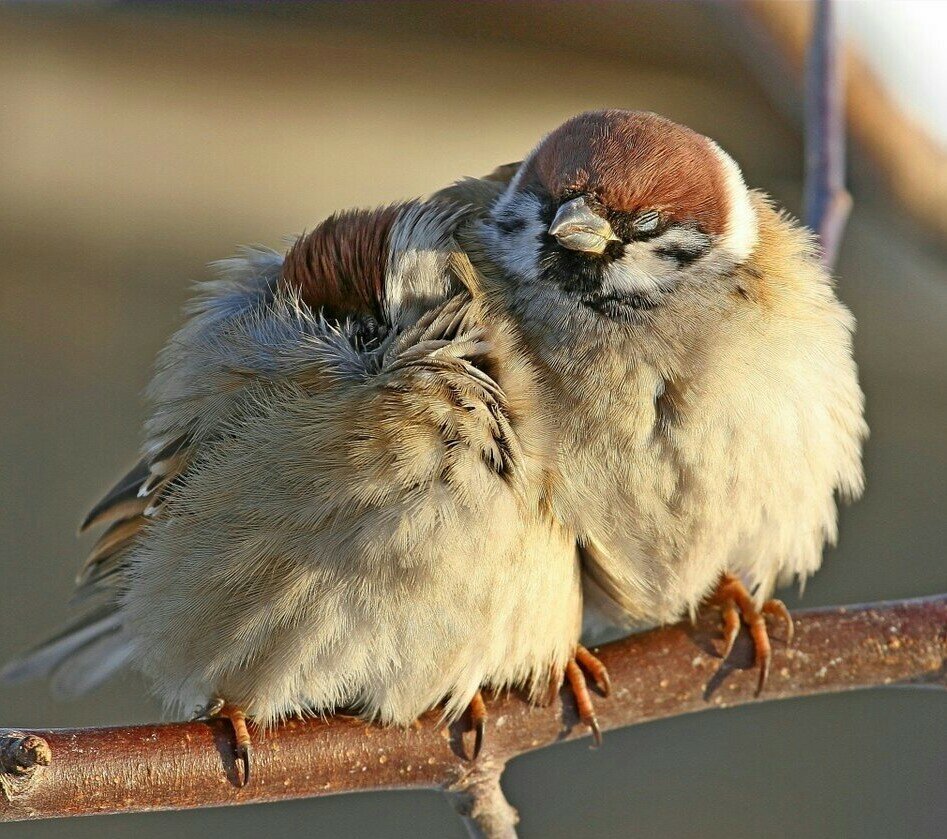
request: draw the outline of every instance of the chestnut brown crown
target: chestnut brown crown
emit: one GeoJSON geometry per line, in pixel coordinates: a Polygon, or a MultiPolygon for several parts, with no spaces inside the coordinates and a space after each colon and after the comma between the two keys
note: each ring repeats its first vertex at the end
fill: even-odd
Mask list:
{"type": "Polygon", "coordinates": [[[725,230],[730,209],[725,171],[720,161],[720,152],[712,141],[692,130],[653,113],[617,110],[583,113],[569,120],[549,134],[525,163],[517,185],[519,189],[539,189],[558,199],[577,194],[591,195],[606,208],[623,213],[656,209],[670,222],[694,221],[707,233],[718,235],[725,230]]]}

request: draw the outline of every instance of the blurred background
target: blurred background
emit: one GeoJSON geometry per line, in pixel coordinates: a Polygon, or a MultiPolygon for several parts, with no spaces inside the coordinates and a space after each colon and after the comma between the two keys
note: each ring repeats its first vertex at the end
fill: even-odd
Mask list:
{"type": "MultiPolygon", "coordinates": [[[[156,352],[176,324],[192,283],[209,275],[204,266],[247,242],[275,246],[339,208],[408,198],[523,156],[543,134],[577,111],[607,106],[656,110],[715,138],[742,164],[747,180],[798,212],[803,157],[799,74],[810,9],[807,3],[512,3],[355,3],[6,5],[0,9],[0,612],[0,661],[31,644],[67,618],[72,577],[85,547],[73,537],[81,514],[135,457],[144,410],[140,396],[156,352]]],[[[841,296],[859,318],[856,345],[872,430],[866,456],[869,488],[863,501],[842,513],[841,542],[806,588],[804,606],[928,595],[947,589],[944,553],[947,458],[947,186],[943,4],[937,3],[840,3],[853,51],[849,58],[850,185],[855,204],[837,268],[841,296]]],[[[610,733],[598,752],[579,741],[519,758],[505,772],[505,791],[522,816],[522,837],[941,837],[947,820],[947,702],[930,690],[877,690],[695,715],[610,733]]],[[[465,831],[438,793],[398,792],[194,812],[135,815],[17,825],[17,836],[249,837],[253,836],[462,837],[465,831]]],[[[121,724],[155,720],[160,712],[141,681],[130,675],[71,705],[53,701],[39,685],[0,688],[0,725],[34,727],[121,724]]]]}

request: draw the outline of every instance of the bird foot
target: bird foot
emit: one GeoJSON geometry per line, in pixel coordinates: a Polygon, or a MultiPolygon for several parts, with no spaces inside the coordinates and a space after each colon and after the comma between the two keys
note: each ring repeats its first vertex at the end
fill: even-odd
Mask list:
{"type": "MultiPolygon", "coordinates": [[[[602,696],[607,697],[611,691],[611,683],[607,669],[603,663],[585,647],[578,645],[574,657],[567,663],[564,674],[560,669],[551,675],[548,691],[542,704],[547,704],[553,700],[563,683],[567,684],[575,699],[580,720],[591,730],[595,746],[601,745],[602,739],[601,731],[593,706],[585,674],[587,672],[602,696]]],[[[467,709],[471,728],[475,733],[474,745],[470,760],[476,760],[479,756],[484,742],[487,713],[482,693],[478,691],[470,702],[467,709]]]]}
{"type": "Polygon", "coordinates": [[[574,696],[580,719],[591,731],[595,747],[600,746],[602,742],[601,730],[595,713],[584,670],[588,673],[603,696],[607,697],[611,690],[610,679],[606,668],[599,659],[583,646],[579,645],[572,660],[566,664],[565,678],[574,696]]]}
{"type": "Polygon", "coordinates": [[[755,663],[759,670],[759,677],[755,696],[760,695],[767,681],[772,655],[772,651],[765,616],[772,615],[783,620],[786,626],[786,644],[791,644],[794,628],[792,618],[784,603],[777,599],[769,599],[758,609],[752,595],[736,576],[724,573],[709,602],[721,609],[724,642],[723,659],[727,659],[732,650],[740,628],[741,618],[749,630],[755,648],[755,663]]]}
{"type": "Polygon", "coordinates": [[[222,717],[228,719],[233,727],[235,738],[235,762],[242,766],[242,779],[241,786],[246,786],[250,779],[250,766],[252,751],[252,744],[248,729],[244,711],[238,707],[226,702],[223,698],[217,697],[210,700],[208,704],[196,710],[193,720],[204,720],[222,717]]]}

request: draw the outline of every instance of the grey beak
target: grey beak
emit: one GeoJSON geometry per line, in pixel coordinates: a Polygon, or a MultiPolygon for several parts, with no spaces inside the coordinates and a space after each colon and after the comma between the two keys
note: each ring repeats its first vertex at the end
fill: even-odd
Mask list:
{"type": "Polygon", "coordinates": [[[608,243],[612,241],[620,241],[613,231],[608,221],[595,213],[588,207],[584,197],[578,197],[561,205],[549,229],[550,235],[554,236],[563,247],[579,251],[599,254],[603,253],[608,243]]]}

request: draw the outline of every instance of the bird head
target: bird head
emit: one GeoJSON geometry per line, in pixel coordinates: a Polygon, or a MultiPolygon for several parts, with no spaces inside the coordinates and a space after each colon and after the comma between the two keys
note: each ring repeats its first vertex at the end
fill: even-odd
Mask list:
{"type": "Polygon", "coordinates": [[[712,140],[653,113],[609,110],[575,116],[548,135],[523,163],[488,215],[482,234],[487,254],[522,290],[610,321],[635,322],[683,285],[708,282],[746,260],[757,242],[757,220],[751,197],[736,163],[712,140]]]}

